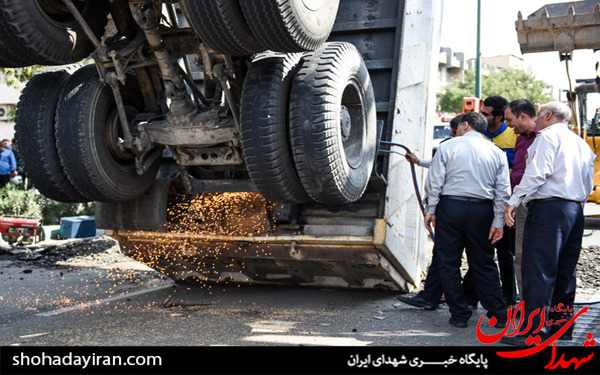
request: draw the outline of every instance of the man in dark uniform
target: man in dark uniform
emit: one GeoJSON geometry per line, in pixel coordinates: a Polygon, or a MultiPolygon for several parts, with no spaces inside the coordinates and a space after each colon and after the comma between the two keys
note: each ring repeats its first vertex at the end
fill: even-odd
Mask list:
{"type": "MultiPolygon", "coordinates": [[[[505,109],[509,103],[508,100],[501,96],[492,96],[485,99],[480,112],[487,119],[487,129],[484,134],[484,138],[488,139],[500,147],[505,152],[509,165],[509,169],[512,169],[514,161],[514,149],[518,136],[511,127],[508,127],[505,120],[505,109]]],[[[517,301],[517,296],[514,259],[515,255],[514,241],[515,233],[513,228],[508,227],[504,227],[504,235],[502,239],[495,244],[497,261],[499,269],[502,289],[502,295],[506,303],[513,306],[517,301]]],[[[477,301],[475,297],[473,282],[470,278],[470,274],[466,274],[464,282],[465,288],[471,304],[477,305],[477,301]]]]}
{"type": "MultiPolygon", "coordinates": [[[[402,295],[397,295],[396,298],[405,303],[417,307],[423,308],[427,310],[435,310],[441,301],[443,292],[439,275],[439,270],[437,262],[437,257],[433,254],[428,270],[423,289],[416,296],[402,295]]],[[[452,139],[456,136],[457,129],[463,114],[459,114],[450,121],[451,132],[449,138],[443,140],[441,144],[452,139]]],[[[429,168],[432,162],[432,159],[424,160],[420,160],[416,155],[407,153],[406,157],[408,161],[423,167],[429,168]]]]}
{"type": "Polygon", "coordinates": [[[493,244],[502,238],[504,223],[504,209],[510,195],[509,168],[505,153],[499,147],[484,139],[483,135],[487,128],[487,122],[484,116],[478,113],[468,113],[463,116],[457,130],[457,138],[441,144],[433,161],[425,185],[426,216],[424,221],[428,229],[435,228],[436,241],[434,247],[434,254],[437,258],[443,292],[451,313],[450,324],[457,327],[466,327],[472,312],[462,288],[460,269],[463,250],[466,249],[468,264],[475,283],[477,295],[489,316],[494,316],[501,324],[506,321],[507,304],[502,300],[498,269],[494,261],[494,249],[493,244]]]}

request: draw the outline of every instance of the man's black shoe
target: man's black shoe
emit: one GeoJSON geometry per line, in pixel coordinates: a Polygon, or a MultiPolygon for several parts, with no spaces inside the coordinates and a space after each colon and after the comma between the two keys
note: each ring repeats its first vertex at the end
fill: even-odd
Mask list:
{"type": "Polygon", "coordinates": [[[503,295],[502,297],[504,301],[505,301],[507,305],[511,306],[512,305],[516,305],[517,303],[516,299],[511,295],[512,296],[505,296],[503,295]]]}
{"type": "Polygon", "coordinates": [[[402,302],[410,305],[428,310],[435,310],[437,307],[427,301],[419,297],[413,297],[401,295],[397,295],[396,298],[402,302]]]}
{"type": "MultiPolygon", "coordinates": [[[[504,328],[507,326],[508,322],[507,316],[508,315],[504,314],[500,316],[502,317],[495,317],[496,319],[496,324],[493,326],[496,328],[504,328]]],[[[491,319],[491,318],[495,316],[492,313],[488,312],[486,314],[487,318],[491,319]]]]}
{"type": "Polygon", "coordinates": [[[520,335],[519,336],[515,336],[509,337],[505,336],[500,339],[500,343],[508,345],[517,346],[528,346],[525,341],[525,337],[527,336],[520,335]]]}
{"type": "Polygon", "coordinates": [[[449,324],[455,327],[460,328],[465,328],[468,326],[467,322],[460,322],[456,321],[453,317],[450,317],[449,322],[449,324]]]}
{"type": "MultiPolygon", "coordinates": [[[[573,339],[572,334],[567,334],[565,335],[561,336],[557,339],[559,340],[564,341],[571,341],[573,339]]],[[[553,332],[552,334],[554,334],[553,332]]]]}

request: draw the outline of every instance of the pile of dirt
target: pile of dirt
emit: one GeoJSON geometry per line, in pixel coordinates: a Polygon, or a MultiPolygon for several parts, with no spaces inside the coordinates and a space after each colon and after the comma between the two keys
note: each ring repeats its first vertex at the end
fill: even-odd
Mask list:
{"type": "Polygon", "coordinates": [[[28,262],[40,266],[53,266],[60,263],[68,262],[74,259],[85,259],[93,263],[105,265],[107,264],[121,262],[125,257],[121,251],[116,241],[108,236],[97,236],[97,237],[81,239],[69,239],[57,241],[46,241],[31,245],[20,246],[0,245],[0,257],[7,260],[11,260],[19,262],[28,262]]]}

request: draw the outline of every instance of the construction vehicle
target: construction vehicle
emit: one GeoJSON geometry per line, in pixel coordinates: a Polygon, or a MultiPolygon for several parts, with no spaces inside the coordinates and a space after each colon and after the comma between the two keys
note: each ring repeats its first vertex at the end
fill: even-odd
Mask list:
{"type": "Polygon", "coordinates": [[[476,112],[480,112],[480,111],[483,106],[483,99],[478,98],[474,97],[463,97],[462,106],[462,113],[476,112]]]}
{"type": "Polygon", "coordinates": [[[216,281],[409,290],[418,285],[427,260],[427,233],[422,222],[418,192],[414,188],[423,174],[412,175],[399,145],[417,152],[431,149],[429,125],[435,115],[435,79],[441,6],[435,0],[310,0],[63,0],[59,1],[17,0],[0,3],[3,50],[0,54],[1,66],[49,65],[56,66],[33,77],[25,87],[16,112],[16,137],[28,176],[40,193],[62,202],[96,201],[96,225],[117,240],[125,253],[178,280],[216,281]],[[89,55],[95,64],[63,67],[89,55]]]}
{"type": "Polygon", "coordinates": [[[524,19],[520,11],[517,16],[516,27],[521,53],[528,53],[558,51],[560,61],[565,61],[569,82],[568,101],[573,111],[573,116],[571,128],[585,139],[597,156],[594,165],[594,188],[588,200],[600,204],[600,132],[598,128],[600,105],[600,77],[588,79],[576,79],[576,85],[573,90],[568,63],[572,58],[572,52],[577,49],[587,49],[596,50],[600,49],[600,2],[596,0],[565,2],[545,5],[524,19]]]}

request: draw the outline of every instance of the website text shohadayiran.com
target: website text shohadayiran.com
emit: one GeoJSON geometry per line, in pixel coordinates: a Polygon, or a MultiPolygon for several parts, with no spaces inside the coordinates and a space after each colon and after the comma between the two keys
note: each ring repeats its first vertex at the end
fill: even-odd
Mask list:
{"type": "Polygon", "coordinates": [[[77,355],[70,353],[63,355],[48,355],[44,352],[39,355],[27,355],[22,352],[18,355],[12,356],[12,365],[16,367],[21,366],[35,366],[70,366],[79,367],[84,370],[88,367],[105,366],[162,366],[162,356],[140,355],[136,356],[104,355],[97,355],[93,353],[89,355],[77,355]]]}

